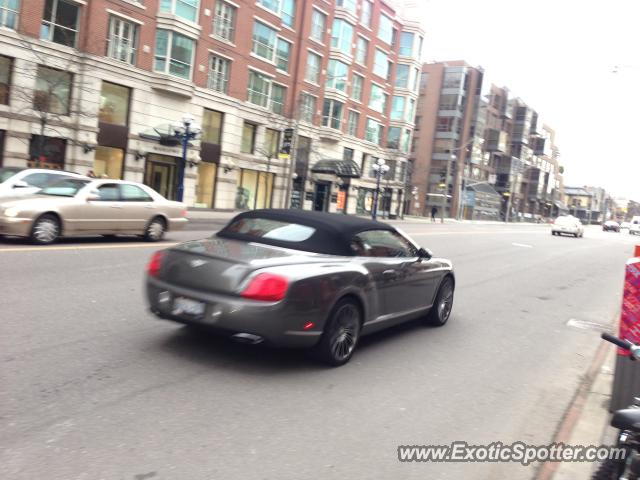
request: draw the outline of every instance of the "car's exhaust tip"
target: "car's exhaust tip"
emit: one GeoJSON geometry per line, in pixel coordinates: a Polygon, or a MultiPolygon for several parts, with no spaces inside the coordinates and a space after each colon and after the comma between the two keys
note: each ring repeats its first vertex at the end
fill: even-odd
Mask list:
{"type": "Polygon", "coordinates": [[[231,338],[236,341],[240,343],[249,344],[255,345],[263,342],[264,341],[263,337],[256,335],[248,333],[235,333],[231,338]]]}

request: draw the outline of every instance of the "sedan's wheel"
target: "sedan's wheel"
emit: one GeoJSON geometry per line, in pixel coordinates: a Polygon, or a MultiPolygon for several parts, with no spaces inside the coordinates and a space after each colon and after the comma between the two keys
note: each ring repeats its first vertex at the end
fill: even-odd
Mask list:
{"type": "Polygon", "coordinates": [[[146,228],[144,235],[144,239],[147,241],[154,242],[160,241],[164,236],[165,231],[166,227],[163,218],[157,217],[150,221],[146,228]]]}
{"type": "Polygon", "coordinates": [[[328,364],[334,366],[339,366],[348,362],[352,356],[360,336],[361,322],[361,313],[359,307],[351,300],[346,299],[341,301],[335,306],[326,326],[320,341],[315,348],[315,352],[319,359],[328,364]]]}
{"type": "Polygon", "coordinates": [[[31,234],[31,240],[37,244],[49,244],[55,241],[59,237],[60,231],[60,224],[57,218],[53,215],[45,214],[38,218],[34,223],[31,234]]]}
{"type": "Polygon", "coordinates": [[[425,322],[430,325],[437,326],[442,326],[446,324],[450,316],[452,310],[454,297],[454,285],[453,281],[450,277],[446,277],[441,284],[437,294],[435,302],[425,319],[425,322]]]}

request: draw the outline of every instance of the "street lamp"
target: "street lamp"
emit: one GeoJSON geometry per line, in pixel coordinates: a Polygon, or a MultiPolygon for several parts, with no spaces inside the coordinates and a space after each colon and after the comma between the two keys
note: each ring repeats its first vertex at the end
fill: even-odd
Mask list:
{"type": "Polygon", "coordinates": [[[376,178],[376,187],[374,199],[374,203],[372,211],[372,219],[375,220],[377,215],[377,211],[379,194],[381,177],[385,175],[389,171],[390,167],[386,163],[384,159],[380,158],[372,165],[376,178]]]}
{"type": "Polygon", "coordinates": [[[182,118],[181,122],[176,122],[172,125],[174,133],[174,137],[180,141],[182,146],[182,156],[178,171],[178,181],[176,197],[177,201],[182,202],[184,194],[184,177],[187,160],[187,153],[189,141],[196,138],[201,132],[201,127],[195,123],[195,120],[193,116],[189,114],[184,114],[182,118]]]}

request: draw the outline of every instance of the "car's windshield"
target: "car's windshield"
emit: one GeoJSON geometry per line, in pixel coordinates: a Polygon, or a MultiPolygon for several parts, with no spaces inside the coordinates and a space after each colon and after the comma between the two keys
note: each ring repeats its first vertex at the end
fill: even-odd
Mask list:
{"type": "Polygon", "coordinates": [[[46,187],[39,192],[40,194],[56,196],[63,196],[72,197],[76,195],[83,187],[90,182],[87,180],[69,178],[52,184],[46,187]]]}
{"type": "Polygon", "coordinates": [[[17,173],[21,171],[23,169],[15,168],[0,168],[0,183],[1,183],[7,180],[12,177],[17,173]]]}

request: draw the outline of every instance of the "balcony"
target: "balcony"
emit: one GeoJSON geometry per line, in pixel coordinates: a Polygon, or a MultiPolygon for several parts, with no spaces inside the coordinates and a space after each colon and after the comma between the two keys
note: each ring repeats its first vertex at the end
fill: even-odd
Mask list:
{"type": "Polygon", "coordinates": [[[460,138],[460,134],[456,132],[452,131],[437,131],[435,135],[435,138],[440,139],[446,139],[459,140],[460,138]]]}
{"type": "Polygon", "coordinates": [[[438,112],[438,116],[443,117],[451,117],[460,118],[460,120],[463,116],[463,112],[459,110],[455,109],[449,109],[451,108],[447,109],[440,109],[438,112]]]}
{"type": "Polygon", "coordinates": [[[487,140],[486,151],[492,152],[505,153],[507,150],[507,132],[499,130],[493,129],[487,129],[487,140]]]}

